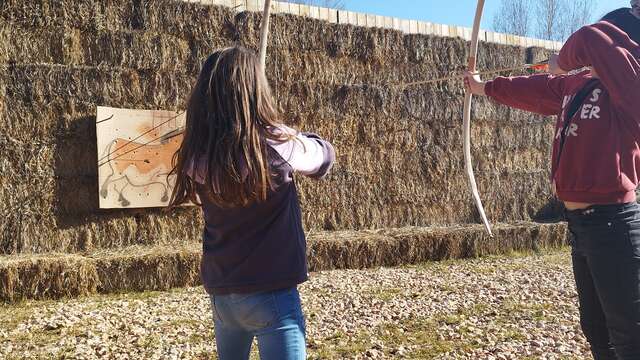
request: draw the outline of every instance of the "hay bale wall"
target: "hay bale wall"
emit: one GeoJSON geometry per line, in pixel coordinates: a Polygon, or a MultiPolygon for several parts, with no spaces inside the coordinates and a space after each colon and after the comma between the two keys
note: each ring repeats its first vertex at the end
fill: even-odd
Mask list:
{"type": "MultiPolygon", "coordinates": [[[[198,209],[185,209],[169,214],[159,210],[98,211],[98,200],[94,117],[96,105],[148,109],[182,109],[202,61],[213,49],[239,42],[255,48],[261,15],[247,12],[237,15],[227,8],[170,0],[7,0],[0,3],[0,217],[0,254],[69,253],[121,248],[137,245],[183,245],[199,241],[202,224],[198,209]]],[[[463,90],[455,81],[404,89],[387,85],[443,76],[464,70],[468,49],[464,40],[420,35],[404,35],[397,31],[356,27],[279,14],[273,20],[267,71],[278,101],[289,124],[320,133],[334,142],[339,154],[334,173],[324,182],[301,181],[300,186],[307,230],[338,230],[475,223],[479,220],[470,197],[463,172],[461,119],[463,90]]],[[[473,147],[479,186],[490,219],[497,223],[555,217],[546,178],[551,129],[548,119],[510,110],[481,99],[474,104],[473,147]]],[[[487,44],[480,45],[480,69],[501,68],[546,58],[545,50],[487,44]]]]}
{"type": "MultiPolygon", "coordinates": [[[[53,299],[93,294],[150,290],[166,290],[176,287],[200,285],[199,267],[201,249],[196,243],[184,246],[132,246],[113,251],[106,251],[87,254],[72,254],[22,255],[0,256],[0,302],[15,302],[27,299],[53,299]]],[[[566,228],[564,224],[517,223],[519,224],[496,226],[494,238],[488,238],[483,226],[477,225],[440,228],[435,227],[423,228],[410,227],[378,230],[316,232],[309,235],[309,266],[311,271],[342,269],[357,269],[380,266],[393,266],[449,259],[472,258],[480,256],[535,250],[553,249],[562,245],[566,228]]]]}

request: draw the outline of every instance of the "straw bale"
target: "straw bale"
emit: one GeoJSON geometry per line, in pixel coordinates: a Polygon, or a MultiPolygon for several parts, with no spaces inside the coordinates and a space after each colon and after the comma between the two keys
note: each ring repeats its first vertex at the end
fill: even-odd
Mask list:
{"type": "Polygon", "coordinates": [[[118,30],[129,29],[136,26],[136,22],[137,7],[143,3],[138,0],[134,1],[128,0],[93,0],[71,1],[64,0],[64,15],[62,20],[64,25],[68,27],[91,31],[118,30]]]}
{"type": "Polygon", "coordinates": [[[11,37],[11,32],[9,27],[0,20],[0,63],[4,67],[11,57],[10,54],[12,50],[11,37]]]}
{"type": "MultiPolygon", "coordinates": [[[[295,114],[291,122],[303,129],[313,129],[333,140],[339,150],[338,163],[327,185],[303,181],[302,187],[305,209],[311,209],[304,219],[310,229],[376,228],[385,226],[420,225],[474,222],[478,220],[473,204],[468,196],[466,179],[462,173],[462,132],[460,126],[463,94],[460,87],[420,88],[399,91],[378,86],[330,86],[278,81],[276,97],[287,114],[295,114]]],[[[538,217],[538,209],[547,206],[550,196],[546,174],[553,123],[546,118],[514,111],[509,113],[489,101],[475,101],[472,139],[476,173],[495,172],[481,189],[485,202],[493,204],[490,216],[497,221],[525,220],[538,217]]],[[[323,77],[320,65],[312,71],[323,77]]],[[[356,70],[352,76],[359,76],[357,65],[349,64],[356,70]]],[[[294,71],[288,74],[293,78],[300,76],[294,71]]],[[[376,76],[372,71],[365,76],[376,76]]],[[[546,211],[543,216],[553,216],[546,211]]]]}
{"type": "Polygon", "coordinates": [[[0,3],[0,18],[24,27],[57,27],[66,26],[88,30],[120,30],[135,25],[136,5],[140,5],[140,1],[114,0],[84,0],[78,1],[56,0],[7,0],[0,3]]]}
{"type": "MultiPolygon", "coordinates": [[[[0,254],[67,252],[71,253],[90,250],[98,248],[115,248],[132,245],[138,243],[137,224],[135,218],[121,214],[81,215],[70,216],[56,213],[55,209],[50,204],[44,203],[40,206],[41,212],[35,213],[34,209],[37,198],[42,192],[34,192],[26,196],[23,191],[23,197],[11,197],[21,203],[9,208],[3,205],[3,222],[0,228],[0,254]]],[[[14,188],[10,190],[23,190],[14,188]]]]}
{"type": "MultiPolygon", "coordinates": [[[[461,87],[455,84],[430,87],[420,87],[401,89],[390,86],[362,85],[337,85],[297,81],[290,82],[278,80],[272,82],[275,99],[283,109],[285,117],[293,115],[302,125],[323,126],[317,119],[321,116],[347,117],[360,120],[375,119],[375,121],[367,121],[372,128],[398,125],[387,120],[391,117],[396,121],[403,121],[403,124],[416,123],[433,128],[459,129],[458,123],[461,119],[461,110],[464,97],[461,87]]],[[[473,106],[474,124],[482,120],[517,123],[521,126],[540,123],[545,124],[553,124],[546,118],[527,114],[521,111],[510,110],[486,100],[478,99],[473,106]]],[[[540,141],[539,137],[528,141],[540,141]]]]}
{"type": "Polygon", "coordinates": [[[72,99],[78,101],[100,104],[110,101],[116,102],[118,101],[125,102],[127,98],[141,101],[142,91],[139,87],[139,77],[136,71],[113,68],[103,68],[76,66],[52,65],[19,65],[11,67],[7,87],[7,101],[22,101],[26,103],[47,103],[63,99],[72,99]]]}
{"type": "Polygon", "coordinates": [[[532,47],[527,49],[527,63],[532,63],[530,64],[537,63],[543,61],[548,60],[550,56],[554,51],[539,47],[532,47]]]}
{"type": "MultiPolygon", "coordinates": [[[[24,255],[0,256],[0,301],[13,302],[25,299],[53,299],[86,295],[94,293],[109,293],[127,291],[166,290],[175,287],[200,285],[199,268],[201,247],[198,243],[162,246],[131,246],[109,251],[96,251],[81,255],[65,255],[57,254],[28,256],[24,255]]],[[[315,271],[348,268],[360,269],[370,267],[414,264],[428,261],[476,257],[492,254],[502,254],[514,251],[538,251],[566,245],[566,226],[562,224],[546,224],[521,223],[512,225],[498,224],[495,229],[495,237],[489,238],[479,225],[436,228],[402,227],[379,230],[314,232],[309,235],[308,255],[310,270],[315,271]]]]}
{"type": "Polygon", "coordinates": [[[36,30],[25,29],[14,25],[0,23],[0,62],[13,63],[62,63],[64,60],[64,28],[40,28],[36,30]]]}
{"type": "Polygon", "coordinates": [[[144,244],[170,244],[175,245],[198,241],[201,235],[202,228],[189,217],[185,216],[175,218],[167,216],[163,217],[144,214],[135,215],[127,211],[119,211],[101,212],[97,215],[45,213],[41,218],[24,216],[30,209],[19,208],[5,217],[0,234],[0,254],[6,254],[64,252],[70,253],[92,251],[103,249],[118,249],[129,246],[144,244]],[[177,225],[171,228],[170,224],[177,225]]]}
{"type": "MultiPolygon", "coordinates": [[[[42,229],[49,234],[51,240],[43,241],[43,243],[54,249],[60,248],[57,242],[69,243],[68,249],[61,250],[67,252],[91,251],[96,249],[115,248],[119,248],[139,244],[138,235],[139,227],[136,219],[129,214],[113,212],[108,212],[95,215],[76,215],[72,218],[69,216],[59,215],[60,220],[56,222],[56,227],[52,229],[42,229]]],[[[40,254],[45,251],[39,251],[40,254]]]]}
{"type": "MultiPolygon", "coordinates": [[[[280,81],[287,81],[316,84],[320,85],[327,84],[345,85],[350,84],[364,84],[372,86],[379,85],[398,84],[406,80],[413,81],[420,79],[427,79],[430,74],[436,74],[435,78],[443,75],[437,68],[429,67],[428,71],[424,71],[427,65],[407,63],[401,58],[384,59],[384,62],[374,63],[361,61],[357,58],[348,56],[335,56],[323,51],[301,51],[294,48],[279,47],[271,49],[268,65],[269,72],[275,72],[271,77],[280,81]]],[[[445,67],[440,68],[450,71],[456,64],[449,64],[445,67]]],[[[449,75],[448,71],[444,75],[449,75]]]]}
{"type": "Polygon", "coordinates": [[[7,91],[8,101],[22,101],[26,103],[47,103],[62,99],[71,99],[78,101],[98,104],[111,103],[141,103],[143,95],[140,82],[140,74],[134,70],[114,68],[104,68],[77,66],[51,65],[18,65],[10,69],[7,91]]]}
{"type": "MultiPolygon", "coordinates": [[[[354,28],[338,27],[333,24],[329,24],[325,22],[288,14],[274,14],[271,19],[272,28],[269,46],[291,50],[295,49],[300,52],[313,51],[324,51],[333,48],[338,48],[342,45],[348,44],[350,40],[349,32],[354,28]],[[339,34],[343,36],[341,41],[335,41],[338,34],[338,30],[344,30],[339,34]]],[[[262,14],[253,13],[249,15],[247,21],[241,24],[245,26],[242,32],[244,42],[250,44],[257,44],[260,35],[257,26],[262,20],[262,14]]]]}
{"type": "MultiPolygon", "coordinates": [[[[8,110],[0,114],[0,129],[5,136],[24,142],[34,139],[47,144],[55,144],[58,140],[56,136],[63,138],[70,136],[69,127],[73,127],[75,122],[88,122],[88,120],[77,120],[92,117],[95,123],[95,104],[62,97],[49,102],[15,99],[16,93],[11,96],[7,95],[3,97],[5,105],[8,110]]],[[[81,136],[90,136],[92,131],[95,136],[95,129],[85,128],[89,133],[77,134],[81,136]]],[[[15,87],[11,83],[9,91],[14,91],[15,87]]],[[[92,139],[85,139],[89,147],[92,139]]]]}
{"type": "MultiPolygon", "coordinates": [[[[462,93],[437,92],[433,90],[413,91],[405,98],[395,96],[393,92],[371,87],[352,87],[334,91],[324,88],[315,91],[305,84],[280,82],[276,98],[284,100],[285,113],[297,114],[291,123],[303,129],[312,129],[332,139],[338,149],[338,162],[327,184],[302,181],[303,204],[308,211],[305,220],[308,227],[314,229],[374,228],[388,226],[419,225],[474,222],[478,220],[467,190],[467,180],[463,173],[461,122],[462,93]]],[[[526,220],[537,217],[537,209],[547,205],[550,195],[546,175],[553,124],[545,118],[526,116],[521,112],[517,114],[521,119],[506,120],[492,116],[498,112],[476,111],[476,115],[490,113],[475,121],[472,128],[473,151],[476,173],[493,173],[481,188],[484,201],[493,205],[489,216],[496,221],[526,220]]],[[[495,105],[485,101],[482,105],[492,110],[495,105]]]]}
{"type": "Polygon", "coordinates": [[[208,6],[197,3],[183,1],[161,0],[145,0],[144,4],[135,4],[132,28],[162,32],[190,40],[205,40],[208,36],[210,41],[220,41],[233,34],[230,27],[234,22],[235,14],[232,9],[222,6],[208,6]],[[198,22],[194,26],[194,20],[198,22]]]}
{"type": "Polygon", "coordinates": [[[31,1],[15,0],[8,0],[0,3],[0,19],[17,24],[24,27],[55,27],[64,26],[85,31],[150,30],[162,31],[171,34],[200,34],[203,27],[221,27],[223,23],[221,20],[229,17],[232,13],[231,9],[218,6],[206,6],[192,2],[168,0],[146,0],[142,1],[118,0],[35,0],[31,1]],[[192,26],[195,18],[199,22],[198,26],[192,26]]]}
{"type": "Polygon", "coordinates": [[[0,3],[0,19],[22,25],[28,27],[50,27],[63,26],[64,20],[65,5],[63,0],[31,0],[27,1],[21,0],[5,0],[0,3]]]}
{"type": "Polygon", "coordinates": [[[283,48],[322,51],[333,57],[349,57],[365,63],[376,64],[382,64],[389,60],[404,59],[408,58],[404,35],[400,32],[395,30],[358,27],[350,25],[327,24],[317,20],[307,20],[298,18],[296,22],[288,22],[288,27],[283,28],[282,40],[277,44],[283,48]],[[305,35],[301,37],[295,36],[297,28],[302,29],[305,35]],[[324,34],[319,39],[314,34],[324,34]]]}
{"type": "MultiPolygon", "coordinates": [[[[195,78],[182,72],[172,72],[79,66],[47,65],[16,65],[8,70],[6,86],[5,105],[11,107],[12,111],[4,113],[0,125],[11,137],[48,139],[66,131],[76,120],[85,123],[90,122],[89,117],[95,118],[95,105],[110,105],[122,107],[177,110],[183,107],[195,78]]],[[[88,147],[95,142],[95,137],[86,139],[88,147]]],[[[82,137],[86,134],[74,134],[82,137]]]]}
{"type": "Polygon", "coordinates": [[[109,255],[95,259],[95,266],[99,280],[98,291],[102,293],[108,293],[126,291],[167,290],[171,288],[197,285],[200,283],[199,268],[200,254],[191,247],[190,248],[139,250],[135,248],[131,249],[125,253],[121,252],[113,255],[109,255]]]}
{"type": "Polygon", "coordinates": [[[0,119],[3,119],[5,115],[5,106],[6,92],[6,88],[8,77],[8,71],[7,67],[3,66],[0,63],[0,119]]]}
{"type": "Polygon", "coordinates": [[[441,228],[419,228],[411,227],[369,231],[347,231],[316,234],[310,242],[309,268],[313,271],[335,269],[358,269],[379,266],[394,266],[449,259],[470,258],[494,254],[502,254],[514,251],[526,251],[556,248],[565,244],[566,230],[564,224],[551,224],[547,225],[524,223],[516,225],[499,225],[495,227],[495,237],[490,238],[481,226],[441,228]]]}
{"type": "Polygon", "coordinates": [[[11,302],[27,299],[55,299],[63,297],[76,297],[96,292],[98,279],[96,270],[91,263],[80,257],[59,254],[61,255],[38,258],[24,258],[18,259],[0,258],[0,301],[11,302]]]}
{"type": "Polygon", "coordinates": [[[65,56],[65,63],[90,66],[97,66],[120,67],[137,69],[178,70],[183,68],[190,59],[191,53],[188,42],[170,35],[146,31],[105,31],[94,33],[89,33],[78,30],[69,30],[66,37],[65,56]]]}
{"type": "Polygon", "coordinates": [[[21,200],[15,194],[10,181],[14,180],[4,171],[8,166],[6,159],[0,159],[0,215],[3,219],[0,222],[0,254],[12,252],[16,247],[17,239],[20,233],[20,229],[21,215],[15,213],[18,209],[17,204],[21,200]]]}
{"type": "Polygon", "coordinates": [[[200,249],[194,246],[165,248],[159,247],[124,247],[119,251],[93,253],[86,256],[58,254],[52,254],[44,256],[0,256],[0,301],[13,302],[28,299],[56,299],[64,297],[74,297],[96,293],[110,293],[124,291],[165,290],[176,287],[199,285],[199,269],[200,249]]]}
{"type": "MultiPolygon", "coordinates": [[[[2,117],[0,125],[6,135],[6,141],[0,143],[3,152],[2,161],[11,171],[4,172],[3,191],[11,201],[4,201],[2,207],[6,221],[3,228],[2,252],[9,253],[21,252],[74,251],[105,247],[116,247],[150,241],[152,237],[162,237],[165,229],[147,230],[138,235],[136,219],[122,211],[112,220],[109,215],[98,214],[97,166],[95,143],[95,105],[107,100],[91,100],[113,98],[121,104],[127,104],[127,79],[132,72],[126,71],[75,67],[70,70],[61,66],[25,66],[14,69],[12,75],[16,79],[33,75],[33,81],[9,83],[9,95],[4,99],[13,109],[2,117]],[[121,89],[110,88],[111,94],[104,96],[101,89],[115,82],[121,89]],[[93,74],[99,82],[103,77],[105,84],[90,84],[93,74]],[[42,81],[38,73],[48,74],[50,81],[42,81]],[[70,88],[78,98],[68,98],[70,88]],[[40,193],[33,193],[34,189],[39,189],[40,193]]],[[[185,101],[180,91],[187,92],[190,85],[178,86],[174,76],[150,72],[140,75],[134,73],[146,89],[140,89],[139,102],[167,103],[160,95],[163,87],[171,95],[174,102],[185,101]]],[[[198,227],[191,227],[181,232],[198,232],[198,227]]],[[[185,76],[179,76],[180,81],[193,81],[185,76]]],[[[132,103],[131,107],[154,107],[132,103]]],[[[172,218],[168,213],[164,218],[172,218]]]]}
{"type": "Polygon", "coordinates": [[[175,245],[189,243],[197,243],[201,241],[204,222],[200,209],[196,207],[188,207],[175,210],[170,213],[160,210],[145,212],[144,216],[140,216],[138,220],[139,232],[138,236],[141,244],[156,245],[175,245]]]}
{"type": "MultiPolygon", "coordinates": [[[[300,181],[301,201],[304,209],[303,218],[308,229],[322,229],[333,230],[379,228],[409,225],[421,226],[460,223],[473,223],[478,221],[475,208],[468,192],[468,186],[466,178],[461,171],[451,175],[400,182],[391,174],[383,177],[359,176],[338,168],[335,173],[324,183],[300,181]]],[[[551,198],[548,186],[546,172],[495,173],[491,176],[477,173],[480,190],[491,221],[501,221],[506,218],[510,221],[537,219],[543,220],[551,214],[538,212],[547,205],[551,198]]],[[[420,177],[419,175],[396,174],[407,179],[420,177]]]]}

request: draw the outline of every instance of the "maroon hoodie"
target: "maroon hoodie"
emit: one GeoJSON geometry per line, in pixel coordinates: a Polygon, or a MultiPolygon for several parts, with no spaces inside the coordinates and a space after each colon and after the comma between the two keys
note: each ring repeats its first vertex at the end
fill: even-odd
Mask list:
{"type": "Polygon", "coordinates": [[[538,75],[506,78],[501,77],[486,83],[485,93],[499,103],[544,115],[558,115],[553,149],[552,172],[557,195],[561,201],[600,204],[635,202],[635,190],[639,182],[640,166],[640,46],[631,40],[626,34],[610,23],[600,22],[593,25],[583,27],[570,37],[560,52],[559,64],[562,69],[569,70],[592,66],[599,78],[595,87],[582,103],[566,128],[564,145],[560,153],[560,146],[566,109],[577,92],[593,79],[589,71],[564,76],[538,75]]]}

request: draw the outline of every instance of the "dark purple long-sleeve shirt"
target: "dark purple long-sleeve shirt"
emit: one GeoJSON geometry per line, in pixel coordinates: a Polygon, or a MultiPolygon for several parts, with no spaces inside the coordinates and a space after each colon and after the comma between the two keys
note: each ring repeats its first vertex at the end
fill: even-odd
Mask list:
{"type": "MultiPolygon", "coordinates": [[[[283,143],[269,141],[269,161],[276,188],[268,194],[267,201],[255,202],[249,206],[236,208],[222,208],[206,200],[207,196],[200,194],[205,221],[201,274],[204,287],[210,294],[219,295],[233,293],[248,293],[272,290],[294,286],[307,280],[306,241],[302,225],[301,211],[293,174],[297,173],[314,178],[324,177],[330,170],[335,160],[335,153],[331,144],[315,135],[298,133],[284,126],[282,130],[295,137],[283,143]]],[[[195,176],[198,183],[204,183],[203,176],[195,176]]]]}

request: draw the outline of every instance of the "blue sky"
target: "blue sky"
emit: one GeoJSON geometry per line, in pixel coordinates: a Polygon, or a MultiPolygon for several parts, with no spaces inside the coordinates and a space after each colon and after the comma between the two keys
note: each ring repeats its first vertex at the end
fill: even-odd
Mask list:
{"type": "MultiPolygon", "coordinates": [[[[473,22],[477,1],[475,0],[345,0],[347,10],[355,11],[402,18],[420,20],[451,25],[471,27],[473,22]]],[[[629,7],[630,0],[596,0],[597,8],[595,12],[595,16],[601,16],[611,10],[624,6],[629,7]]],[[[500,6],[501,0],[486,0],[485,10],[482,27],[489,28],[495,11],[500,6]]]]}

